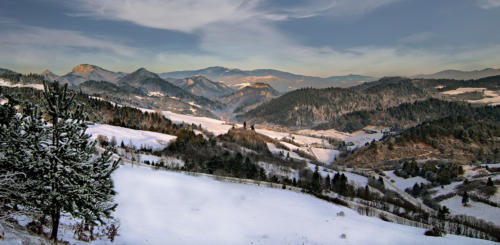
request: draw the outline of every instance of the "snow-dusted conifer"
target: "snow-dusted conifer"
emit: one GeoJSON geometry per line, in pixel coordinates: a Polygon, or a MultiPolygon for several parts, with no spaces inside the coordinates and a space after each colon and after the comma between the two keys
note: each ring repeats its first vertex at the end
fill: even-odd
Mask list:
{"type": "Polygon", "coordinates": [[[58,229],[61,212],[66,212],[75,217],[83,218],[87,223],[103,222],[103,217],[109,217],[116,206],[112,202],[112,198],[115,193],[113,189],[113,183],[111,179],[111,173],[118,167],[118,161],[110,161],[111,154],[108,150],[98,156],[96,154],[95,142],[90,142],[90,136],[85,133],[87,127],[83,110],[81,106],[75,106],[74,98],[67,90],[67,85],[61,86],[57,83],[44,83],[43,99],[45,112],[48,116],[49,124],[46,128],[51,139],[42,143],[40,159],[43,164],[37,166],[38,175],[34,176],[39,183],[35,202],[44,213],[51,216],[52,226],[51,239],[57,240],[58,229]]]}

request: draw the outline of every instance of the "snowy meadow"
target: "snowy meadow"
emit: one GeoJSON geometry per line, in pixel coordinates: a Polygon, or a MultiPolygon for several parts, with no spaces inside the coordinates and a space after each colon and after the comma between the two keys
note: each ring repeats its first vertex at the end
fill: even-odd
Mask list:
{"type": "MultiPolygon", "coordinates": [[[[115,187],[118,193],[116,201],[119,205],[115,214],[120,223],[119,235],[113,244],[285,244],[493,244],[493,242],[451,235],[440,238],[424,236],[422,229],[386,222],[379,219],[360,215],[353,210],[326,202],[305,194],[284,190],[242,184],[222,182],[206,177],[198,177],[176,172],[155,170],[145,167],[134,167],[123,164],[114,174],[115,187]]],[[[112,244],[108,241],[99,240],[92,244],[112,244]]]]}

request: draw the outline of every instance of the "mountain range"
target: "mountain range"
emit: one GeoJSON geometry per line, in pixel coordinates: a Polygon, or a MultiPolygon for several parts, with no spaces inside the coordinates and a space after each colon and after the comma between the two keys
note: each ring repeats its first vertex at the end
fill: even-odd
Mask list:
{"type": "Polygon", "coordinates": [[[347,87],[374,80],[375,78],[367,76],[356,75],[334,76],[324,78],[320,77],[299,75],[287,72],[270,69],[245,70],[225,68],[226,67],[215,66],[197,70],[177,71],[173,72],[161,73],[160,76],[165,79],[174,78],[181,78],[190,77],[198,75],[204,76],[212,80],[219,81],[230,86],[239,86],[240,84],[267,83],[280,92],[287,92],[298,88],[311,87],[319,88],[334,87],[347,87]]]}
{"type": "Polygon", "coordinates": [[[448,79],[465,80],[478,79],[486,77],[495,76],[500,75],[500,69],[486,68],[487,69],[469,71],[453,70],[445,70],[432,74],[423,74],[412,76],[414,78],[437,79],[448,79]]]}
{"type": "Polygon", "coordinates": [[[81,64],[74,67],[72,71],[62,76],[57,75],[48,70],[43,71],[42,74],[46,79],[52,81],[56,80],[60,82],[67,83],[74,85],[78,85],[86,81],[90,80],[101,81],[105,81],[115,83],[127,74],[122,72],[113,72],[94,65],[86,64],[81,64]]]}

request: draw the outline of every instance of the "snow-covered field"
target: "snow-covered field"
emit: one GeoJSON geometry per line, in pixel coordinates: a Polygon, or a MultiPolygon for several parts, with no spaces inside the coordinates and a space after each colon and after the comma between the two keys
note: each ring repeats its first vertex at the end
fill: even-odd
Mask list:
{"type": "Polygon", "coordinates": [[[373,133],[367,133],[366,131],[362,130],[357,131],[352,133],[345,141],[347,142],[345,143],[352,143],[353,145],[354,146],[348,148],[352,149],[364,146],[367,143],[371,143],[374,139],[375,141],[379,140],[384,136],[383,132],[389,130],[387,129],[373,129],[373,133]]]}
{"type": "Polygon", "coordinates": [[[449,95],[457,95],[465,93],[476,92],[483,92],[487,89],[485,88],[472,88],[463,87],[453,90],[451,90],[443,92],[442,93],[442,94],[449,95]]]}
{"type": "Polygon", "coordinates": [[[485,98],[478,100],[468,100],[468,102],[473,103],[483,103],[491,105],[499,105],[500,103],[500,95],[498,91],[494,91],[488,90],[485,88],[468,88],[462,87],[464,88],[460,88],[453,90],[442,92],[442,94],[449,95],[457,95],[465,93],[474,92],[481,92],[484,94],[485,98]]]}
{"type": "Polygon", "coordinates": [[[199,125],[201,124],[203,128],[210,132],[214,133],[214,135],[218,135],[227,133],[229,129],[233,126],[225,123],[227,122],[224,121],[206,117],[198,117],[194,116],[175,113],[168,111],[162,111],[163,115],[170,120],[175,123],[185,123],[199,125]]]}
{"type": "Polygon", "coordinates": [[[364,130],[359,130],[353,133],[341,132],[334,129],[324,130],[314,130],[310,129],[297,131],[297,133],[318,137],[322,137],[333,138],[345,141],[346,143],[350,143],[353,145],[348,148],[353,149],[359,147],[374,140],[378,140],[382,138],[384,134],[382,134],[390,129],[386,127],[368,126],[363,129],[364,130]],[[367,132],[371,131],[371,133],[367,132]]]}
{"type": "Polygon", "coordinates": [[[176,136],[154,132],[149,131],[137,130],[115,126],[108,125],[102,124],[89,125],[86,133],[92,135],[92,139],[96,139],[98,135],[102,135],[107,137],[111,141],[112,137],[115,137],[118,145],[122,142],[128,146],[132,145],[137,148],[144,147],[150,147],[155,150],[160,150],[167,146],[172,141],[176,139],[176,136]]]}
{"type": "Polygon", "coordinates": [[[335,150],[319,148],[313,148],[315,147],[311,148],[314,154],[320,162],[322,162],[326,164],[329,164],[333,162],[340,153],[339,151],[335,150]]]}
{"type": "MultiPolygon", "coordinates": [[[[268,148],[272,153],[278,155],[281,151],[283,154],[283,158],[287,158],[287,154],[290,158],[292,158],[300,160],[308,161],[309,160],[302,157],[301,157],[296,153],[292,151],[288,151],[283,149],[277,148],[274,144],[270,143],[266,143],[268,148]]],[[[291,148],[289,149],[293,149],[295,148],[291,148]]],[[[296,148],[298,148],[297,146],[296,148]]]]}
{"type": "Polygon", "coordinates": [[[3,79],[0,79],[0,86],[13,87],[30,87],[39,90],[43,90],[43,84],[22,84],[12,83],[3,79]]]}
{"type": "Polygon", "coordinates": [[[429,181],[419,176],[415,177],[407,178],[406,179],[395,175],[393,171],[385,171],[386,177],[391,180],[395,181],[391,183],[396,187],[401,190],[404,190],[408,188],[412,188],[415,184],[416,183],[420,184],[421,183],[427,184],[430,182],[429,181]]]}
{"type": "Polygon", "coordinates": [[[284,132],[280,132],[271,130],[263,129],[256,129],[256,132],[267,136],[274,139],[280,140],[284,138],[287,138],[292,139],[296,142],[302,145],[317,144],[322,144],[329,145],[327,141],[323,139],[319,138],[295,134],[284,132]]]}
{"type": "Polygon", "coordinates": [[[455,196],[445,200],[439,203],[446,206],[450,209],[452,215],[456,215],[463,214],[485,220],[486,221],[490,221],[498,225],[500,224],[500,209],[483,203],[478,202],[470,201],[468,205],[464,207],[461,202],[463,198],[460,196],[455,196]]]}
{"type": "Polygon", "coordinates": [[[334,129],[322,130],[317,130],[307,129],[303,129],[305,130],[301,130],[297,131],[298,134],[309,135],[311,135],[317,137],[326,137],[340,139],[344,140],[349,137],[350,134],[348,133],[338,131],[334,129]]]}
{"type": "MultiPolygon", "coordinates": [[[[307,195],[290,191],[233,183],[219,182],[209,178],[191,176],[175,172],[157,171],[142,167],[121,166],[113,176],[118,194],[116,200],[119,205],[115,215],[120,221],[119,235],[113,244],[495,244],[492,242],[451,235],[442,238],[426,237],[422,229],[385,222],[377,218],[362,216],[347,208],[334,205],[307,195]],[[344,217],[336,215],[341,211],[345,213],[344,217]],[[345,239],[340,238],[345,233],[345,239]]],[[[96,241],[92,244],[106,244],[106,241],[96,241]]]]}

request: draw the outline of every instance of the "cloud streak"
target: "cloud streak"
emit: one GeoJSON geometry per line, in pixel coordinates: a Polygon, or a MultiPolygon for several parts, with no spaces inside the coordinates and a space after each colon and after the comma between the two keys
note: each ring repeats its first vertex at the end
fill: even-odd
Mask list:
{"type": "Polygon", "coordinates": [[[54,64],[60,64],[66,70],[77,62],[86,63],[96,62],[101,63],[104,61],[110,62],[122,60],[126,58],[130,59],[134,57],[139,53],[139,49],[128,46],[116,41],[102,37],[94,37],[86,35],[80,32],[21,25],[10,21],[9,24],[2,26],[7,27],[0,36],[0,52],[2,56],[0,63],[20,69],[20,71],[29,70],[39,70],[54,66],[54,64]]]}
{"type": "Polygon", "coordinates": [[[500,0],[477,0],[480,7],[484,9],[490,9],[500,7],[500,0]]]}
{"type": "MultiPolygon", "coordinates": [[[[183,32],[198,37],[199,41],[198,48],[202,52],[194,52],[150,50],[146,47],[134,48],[119,41],[100,36],[88,36],[81,32],[26,26],[5,31],[0,37],[0,51],[12,60],[18,67],[35,67],[40,70],[48,64],[63,63],[60,69],[70,69],[64,65],[71,66],[80,63],[90,63],[130,71],[142,65],[157,72],[195,68],[217,65],[247,69],[262,68],[273,68],[305,74],[325,76],[350,73],[362,73],[375,76],[392,75],[406,75],[433,72],[437,69],[458,68],[479,68],[500,63],[500,57],[491,54],[499,54],[500,46],[494,44],[481,48],[473,47],[451,48],[453,52],[427,50],[415,48],[416,44],[435,38],[436,34],[429,32],[418,32],[399,39],[391,46],[366,46],[352,47],[340,50],[327,46],[312,46],[301,43],[298,39],[289,36],[278,27],[280,23],[287,20],[317,17],[329,18],[334,21],[346,16],[360,16],[400,0],[301,0],[282,6],[276,6],[273,1],[265,0],[71,0],[66,4],[72,8],[72,15],[84,16],[90,18],[123,21],[150,28],[183,32]]],[[[485,8],[495,7],[499,0],[476,0],[485,8]]],[[[0,65],[12,62],[0,59],[0,65]]]]}

